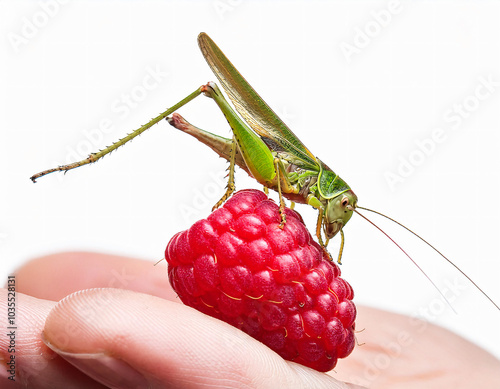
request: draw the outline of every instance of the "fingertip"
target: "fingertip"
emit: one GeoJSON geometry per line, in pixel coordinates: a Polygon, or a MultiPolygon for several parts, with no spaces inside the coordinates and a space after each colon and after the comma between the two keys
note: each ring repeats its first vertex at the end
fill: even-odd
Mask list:
{"type": "MultiPolygon", "coordinates": [[[[15,296],[16,309],[15,316],[9,324],[11,326],[4,336],[0,336],[0,360],[7,362],[13,355],[15,363],[11,369],[15,373],[8,373],[15,381],[11,381],[4,374],[8,372],[4,364],[3,374],[6,382],[14,383],[12,387],[21,387],[42,389],[85,388],[103,388],[103,386],[88,377],[67,363],[50,349],[42,342],[41,335],[45,320],[50,311],[55,306],[54,302],[39,299],[16,292],[15,296]]],[[[3,289],[0,292],[0,311],[7,312],[7,291],[3,289]]]]}

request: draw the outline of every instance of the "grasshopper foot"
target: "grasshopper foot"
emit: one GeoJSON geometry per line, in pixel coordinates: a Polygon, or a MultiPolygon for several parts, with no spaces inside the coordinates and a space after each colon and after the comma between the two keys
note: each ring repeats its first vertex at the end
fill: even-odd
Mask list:
{"type": "Polygon", "coordinates": [[[281,217],[281,221],[278,228],[283,229],[286,222],[286,216],[284,211],[285,210],[281,208],[281,205],[279,210],[281,217]]]}
{"type": "Polygon", "coordinates": [[[219,208],[231,195],[235,190],[235,185],[228,184],[226,191],[219,201],[213,206],[212,211],[212,212],[219,208]]]}

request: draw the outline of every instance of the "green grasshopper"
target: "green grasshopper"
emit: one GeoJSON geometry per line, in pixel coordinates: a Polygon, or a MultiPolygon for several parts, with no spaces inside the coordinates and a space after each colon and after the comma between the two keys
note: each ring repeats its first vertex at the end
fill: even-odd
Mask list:
{"type": "MultiPolygon", "coordinates": [[[[391,220],[409,231],[430,246],[462,274],[500,310],[499,306],[484,292],[460,269],[451,261],[421,237],[400,223],[383,214],[357,205],[357,197],[348,185],[324,163],[314,156],[254,90],[207,34],[201,33],[198,37],[199,46],[208,64],[216,76],[235,107],[236,111],[231,107],[216,84],[211,82],[201,86],[182,100],[141,127],[107,148],[91,154],[84,160],[43,171],[32,176],[33,183],[40,177],[56,171],[67,171],[96,161],[131,140],[165,118],[172,126],[191,135],[208,146],[223,158],[229,161],[229,177],[226,192],[213,208],[219,208],[235,189],[234,172],[235,165],[239,166],[266,188],[272,189],[278,192],[280,201],[281,227],[285,224],[284,203],[283,196],[294,202],[308,204],[318,209],[316,233],[319,242],[325,251],[330,239],[340,232],[341,240],[338,260],[340,264],[344,243],[343,228],[355,212],[373,224],[370,220],[358,212],[356,208],[374,212],[391,220]],[[230,139],[215,135],[191,125],[175,111],[201,94],[212,98],[225,116],[232,130],[233,135],[230,139]],[[327,239],[322,239],[321,230],[327,239]]],[[[422,272],[447,301],[445,296],[407,253],[383,231],[379,227],[375,226],[398,246],[422,272]]]]}
{"type": "Polygon", "coordinates": [[[219,207],[231,194],[235,189],[234,178],[234,165],[238,165],[265,187],[278,191],[280,199],[281,227],[285,222],[283,196],[294,202],[308,204],[319,210],[316,230],[316,234],[322,247],[326,248],[328,241],[340,231],[342,239],[338,262],[340,261],[344,239],[342,228],[350,219],[357,202],[357,197],[347,184],[326,165],[313,155],[254,90],[207,34],[201,33],[198,37],[199,46],[208,64],[220,82],[238,112],[245,120],[244,122],[229,104],[216,84],[212,82],[202,86],[178,103],[123,139],[81,161],[41,172],[31,177],[34,182],[40,177],[56,171],[65,171],[87,164],[92,163],[129,141],[163,119],[167,119],[171,125],[194,136],[230,162],[228,186],[225,193],[213,208],[219,207]],[[228,121],[233,133],[233,139],[223,138],[192,126],[179,115],[168,116],[200,94],[204,94],[214,100],[228,121]],[[324,244],[321,234],[321,226],[327,238],[324,244]]]}

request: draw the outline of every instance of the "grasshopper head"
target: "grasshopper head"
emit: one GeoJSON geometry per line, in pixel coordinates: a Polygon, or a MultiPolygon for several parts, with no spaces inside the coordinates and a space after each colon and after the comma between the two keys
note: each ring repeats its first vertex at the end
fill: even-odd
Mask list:
{"type": "Polygon", "coordinates": [[[333,238],[349,220],[351,217],[353,212],[351,208],[355,208],[357,203],[357,196],[350,190],[330,199],[329,198],[326,208],[323,226],[325,236],[329,239],[333,238]]]}

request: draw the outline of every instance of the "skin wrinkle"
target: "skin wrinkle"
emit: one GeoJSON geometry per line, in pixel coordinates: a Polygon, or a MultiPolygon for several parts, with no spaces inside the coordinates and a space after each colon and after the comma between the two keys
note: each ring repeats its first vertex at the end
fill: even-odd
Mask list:
{"type": "MultiPolygon", "coordinates": [[[[223,375],[216,375],[215,387],[241,388],[257,388],[263,386],[253,385],[255,377],[252,377],[250,359],[238,357],[245,348],[249,339],[253,342],[253,338],[228,325],[224,324],[224,332],[218,331],[215,334],[205,333],[205,336],[212,339],[211,343],[204,342],[199,344],[200,350],[196,353],[189,354],[193,361],[193,367],[194,371],[200,371],[207,370],[213,374],[213,371],[221,371],[223,375]],[[234,344],[227,351],[232,354],[226,353],[218,358],[211,360],[210,366],[195,367],[199,362],[199,354],[203,354],[210,355],[213,347],[223,347],[224,343],[229,341],[234,344]],[[221,386],[220,380],[224,381],[228,381],[228,375],[233,375],[235,379],[229,380],[239,384],[235,386],[221,386]],[[222,339],[219,343],[214,345],[212,342],[218,339],[222,339]],[[246,382],[240,382],[243,378],[246,382]]],[[[201,331],[206,327],[201,323],[195,322],[190,324],[197,333],[197,328],[201,331]]],[[[185,369],[188,376],[193,374],[192,369],[185,369]]],[[[220,325],[220,323],[214,319],[210,319],[220,325]]],[[[273,363],[267,363],[268,366],[273,363]]],[[[198,315],[197,311],[194,312],[198,315]]]]}
{"type": "MultiPolygon", "coordinates": [[[[18,334],[16,338],[16,382],[19,387],[51,389],[90,388],[103,388],[102,386],[89,378],[72,366],[70,366],[54,352],[45,346],[41,340],[40,336],[46,317],[50,310],[57,303],[50,301],[42,300],[16,291],[18,334]],[[72,384],[65,384],[73,379],[72,384]]],[[[7,349],[4,336],[0,336],[0,351],[4,360],[7,349]]],[[[6,303],[6,291],[2,290],[0,297],[0,305],[6,303]]]]}
{"type": "MultiPolygon", "coordinates": [[[[17,316],[16,321],[18,324],[18,328],[17,332],[19,336],[16,339],[16,349],[22,348],[23,351],[20,357],[25,358],[34,355],[36,356],[42,353],[48,353],[49,351],[40,341],[37,334],[43,328],[44,316],[42,312],[38,312],[30,307],[27,300],[38,300],[38,299],[18,293],[16,293],[16,303],[18,307],[23,307],[23,309],[17,309],[17,316]],[[35,323],[35,325],[25,329],[23,328],[22,323],[35,323]]],[[[7,351],[8,341],[7,337],[2,336],[0,339],[0,351],[7,351]]],[[[3,301],[7,301],[7,292],[1,292],[6,295],[1,297],[3,301]]],[[[2,357],[4,360],[8,358],[8,355],[2,353],[2,357]]],[[[46,302],[44,305],[50,306],[46,302]]]]}
{"type": "MultiPolygon", "coordinates": [[[[232,380],[225,377],[218,377],[217,379],[213,379],[213,383],[206,382],[200,383],[207,378],[202,375],[193,375],[191,369],[188,374],[182,378],[174,379],[163,380],[158,383],[159,387],[176,388],[182,389],[189,388],[197,388],[195,389],[206,388],[254,388],[251,386],[240,386],[240,381],[237,380],[238,377],[232,380]],[[225,381],[235,382],[235,385],[230,386],[226,385],[221,385],[220,381],[227,382],[225,381]],[[197,380],[194,378],[200,378],[197,380]]],[[[224,372],[225,375],[229,372],[224,372]]],[[[157,381],[157,378],[153,379],[157,381]]]]}
{"type": "MultiPolygon", "coordinates": [[[[275,358],[270,359],[266,357],[266,361],[262,362],[269,368],[269,373],[267,377],[260,374],[253,374],[249,371],[245,372],[246,376],[250,377],[251,381],[254,385],[249,387],[257,388],[266,387],[263,385],[269,384],[269,380],[273,377],[279,376],[283,376],[287,377],[287,380],[291,379],[296,374],[288,366],[284,360],[278,360],[277,362],[275,358]]],[[[285,385],[285,387],[291,387],[291,385],[285,385]]],[[[274,353],[273,351],[270,352],[274,353]]]]}
{"type": "MultiPolygon", "coordinates": [[[[193,384],[193,386],[185,386],[183,385],[180,387],[185,388],[191,387],[196,388],[217,388],[215,389],[224,388],[231,389],[235,388],[242,389],[248,389],[257,388],[256,386],[252,386],[243,384],[238,380],[239,376],[236,376],[234,380],[227,377],[220,377],[219,376],[220,380],[214,380],[214,383],[206,383],[199,385],[200,380],[189,379],[183,380],[179,380],[177,383],[193,384]],[[229,383],[233,382],[235,384],[223,384],[227,382],[229,383]]],[[[202,375],[192,375],[193,378],[197,377],[202,379],[206,378],[202,375]]],[[[228,372],[224,372],[224,374],[228,374],[228,372]]]]}
{"type": "MultiPolygon", "coordinates": [[[[221,382],[234,381],[232,380],[228,380],[227,377],[221,378],[221,381],[214,384],[206,383],[201,386],[196,386],[196,388],[219,388],[236,389],[234,388],[243,389],[272,389],[284,387],[293,387],[308,388],[323,389],[348,388],[348,386],[339,386],[332,382],[325,385],[319,381],[309,379],[304,382],[303,377],[300,373],[302,370],[300,365],[292,364],[295,366],[287,366],[286,371],[280,376],[285,378],[286,382],[271,382],[264,378],[260,379],[260,383],[256,380],[252,380],[252,383],[247,385],[237,380],[234,379],[235,385],[225,385],[221,382]],[[296,365],[299,367],[298,371],[295,370],[296,365]]],[[[176,383],[190,383],[194,380],[181,380],[176,383]]],[[[186,388],[190,386],[182,386],[182,388],[186,388]]],[[[325,379],[322,375],[321,380],[325,379]]],[[[229,372],[225,372],[226,376],[229,372]]],[[[307,372],[309,375],[310,371],[307,372]]]]}
{"type": "Polygon", "coordinates": [[[130,316],[133,316],[127,304],[121,300],[115,298],[115,294],[121,291],[107,288],[98,288],[80,291],[67,297],[65,300],[66,305],[64,309],[68,310],[68,319],[70,320],[74,318],[86,324],[85,329],[87,334],[99,337],[106,340],[110,346],[117,340],[117,346],[126,344],[127,334],[117,334],[113,323],[123,320],[130,320],[130,316]],[[89,312],[95,317],[91,316],[89,321],[82,313],[89,312]],[[123,336],[124,342],[119,342],[123,336]],[[125,313],[127,317],[123,317],[125,313]]]}
{"type": "Polygon", "coordinates": [[[119,293],[119,290],[115,290],[106,288],[96,288],[78,291],[66,297],[60,302],[56,306],[49,316],[48,321],[54,315],[60,315],[62,320],[77,320],[84,324],[85,333],[92,335],[97,335],[103,338],[112,336],[116,336],[113,326],[107,326],[108,322],[114,319],[122,320],[122,316],[124,312],[130,313],[119,308],[127,308],[126,304],[120,304],[121,300],[112,301],[115,293],[119,293]],[[96,320],[90,320],[86,317],[87,311],[95,315],[101,312],[101,316],[96,316],[96,320]],[[110,297],[112,300],[103,304],[102,301],[107,301],[110,297]]]}
{"type": "Polygon", "coordinates": [[[291,370],[294,371],[298,379],[294,384],[301,385],[298,387],[321,389],[335,389],[337,388],[342,389],[346,389],[350,387],[335,380],[331,377],[331,382],[326,383],[322,375],[323,373],[318,372],[314,371],[313,374],[303,366],[295,363],[290,363],[291,370]]]}

